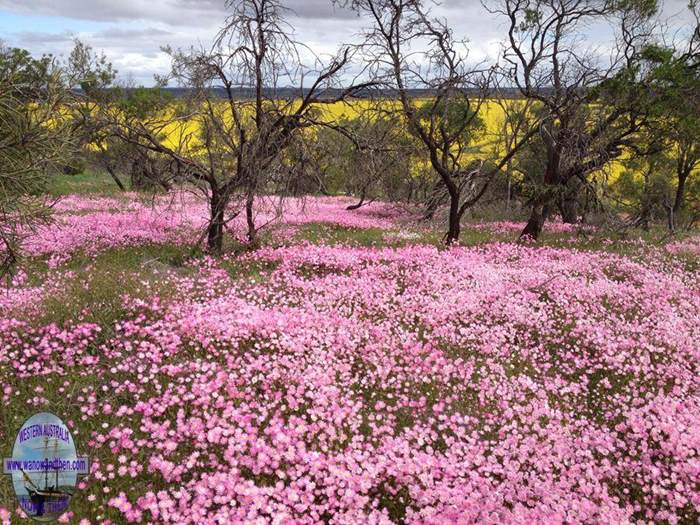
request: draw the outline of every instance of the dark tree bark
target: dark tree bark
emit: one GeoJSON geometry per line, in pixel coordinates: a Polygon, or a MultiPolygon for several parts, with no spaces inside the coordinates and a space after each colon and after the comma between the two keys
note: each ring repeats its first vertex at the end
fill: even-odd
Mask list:
{"type": "MultiPolygon", "coordinates": [[[[410,134],[426,151],[433,173],[442,192],[429,198],[425,218],[430,219],[442,203],[449,197],[449,223],[444,239],[449,244],[458,240],[460,232],[460,220],[468,208],[475,205],[484,194],[490,183],[513,156],[534,134],[523,122],[512,131],[514,135],[521,138],[510,143],[504,156],[500,161],[493,159],[493,168],[483,172],[484,161],[474,170],[473,163],[454,151],[464,152],[474,145],[474,132],[480,124],[479,115],[487,99],[494,98],[493,71],[474,66],[463,51],[463,42],[456,39],[444,20],[432,17],[428,6],[419,0],[335,0],[341,4],[351,6],[374,22],[372,28],[367,31],[364,46],[382,83],[396,92],[399,110],[404,118],[410,134]],[[417,86],[432,91],[431,101],[418,102],[409,91],[417,86]],[[427,47],[423,60],[416,59],[414,48],[427,47]],[[425,62],[420,67],[414,62],[425,62]]],[[[519,107],[517,111],[526,114],[525,110],[519,107]]]]}
{"type": "Polygon", "coordinates": [[[227,196],[223,195],[217,189],[212,192],[210,203],[210,220],[207,232],[207,243],[209,251],[215,255],[220,255],[223,247],[223,242],[225,222],[225,213],[228,202],[227,196]]]}
{"type": "Polygon", "coordinates": [[[667,224],[669,231],[674,236],[676,232],[675,219],[675,215],[673,207],[671,204],[665,204],[667,215],[667,224]]]}
{"type": "MultiPolygon", "coordinates": [[[[296,140],[305,141],[302,131],[319,125],[317,108],[344,101],[377,84],[374,80],[350,85],[340,89],[330,89],[350,64],[352,52],[351,46],[345,46],[325,65],[318,64],[315,79],[308,84],[298,98],[286,99],[277,96],[278,72],[282,69],[294,77],[292,83],[301,82],[308,69],[300,61],[299,44],[292,37],[284,17],[287,11],[282,0],[233,0],[225,2],[230,12],[211,49],[168,50],[172,60],[171,78],[187,88],[187,120],[197,120],[199,129],[191,131],[181,127],[182,135],[177,144],[170,146],[162,141],[163,132],[170,123],[182,126],[184,121],[178,113],[166,122],[159,116],[150,121],[124,119],[120,110],[101,112],[102,120],[116,137],[142,151],[144,156],[154,153],[164,157],[198,187],[206,188],[210,213],[209,222],[201,237],[206,236],[209,249],[214,254],[221,253],[225,226],[231,218],[227,209],[236,204],[235,217],[245,211],[248,239],[251,247],[256,246],[258,234],[254,214],[254,197],[258,191],[275,191],[273,184],[283,196],[289,187],[288,177],[280,176],[284,153],[296,140]],[[250,86],[254,93],[252,102],[236,95],[238,86],[250,86]],[[213,93],[212,86],[220,87],[226,97],[222,101],[218,93],[213,93]],[[193,140],[200,143],[193,153],[191,146],[193,140]]],[[[158,171],[157,165],[147,168],[158,171]]]]}
{"type": "Polygon", "coordinates": [[[686,183],[688,178],[689,173],[684,171],[678,171],[678,182],[674,201],[673,208],[673,212],[676,214],[682,209],[684,201],[686,183]]]}
{"type": "Polygon", "coordinates": [[[543,179],[543,188],[540,194],[533,200],[530,218],[520,235],[520,239],[529,238],[529,239],[538,240],[543,230],[544,225],[549,217],[552,202],[560,186],[561,176],[560,172],[561,152],[561,146],[553,141],[547,144],[547,162],[543,179]]]}
{"type": "Polygon", "coordinates": [[[562,219],[565,224],[575,224],[579,222],[580,214],[580,199],[583,185],[579,179],[575,177],[569,179],[565,185],[558,202],[558,206],[562,219]]]}
{"type": "Polygon", "coordinates": [[[247,233],[248,243],[252,246],[256,243],[257,237],[257,231],[254,218],[254,201],[255,193],[252,189],[247,193],[245,209],[246,211],[246,222],[248,230],[247,233]]]}
{"type": "Polygon", "coordinates": [[[634,71],[631,65],[646,36],[646,22],[651,14],[633,2],[606,2],[538,0],[499,0],[490,10],[508,20],[508,38],[503,57],[505,74],[515,83],[523,98],[538,103],[541,123],[540,134],[546,153],[545,171],[542,183],[543,195],[534,199],[530,218],[520,237],[539,238],[551,207],[558,204],[565,222],[576,222],[579,214],[576,191],[567,196],[567,183],[576,183],[626,152],[649,120],[643,102],[648,89],[635,89],[644,85],[645,79],[632,76],[623,90],[615,83],[597,92],[592,88],[606,86],[604,80],[634,71]],[[608,66],[584,54],[569,42],[579,38],[587,23],[618,19],[621,31],[614,45],[619,52],[608,66]]]}
{"type": "Polygon", "coordinates": [[[448,230],[446,238],[446,244],[449,245],[458,241],[461,231],[461,227],[460,198],[460,194],[450,194],[450,205],[448,226],[448,230]]]}
{"type": "Polygon", "coordinates": [[[533,205],[530,217],[525,227],[519,236],[521,240],[529,239],[536,240],[540,238],[544,225],[550,214],[550,205],[543,202],[533,205]]]}
{"type": "Polygon", "coordinates": [[[366,196],[366,191],[364,187],[363,189],[360,198],[359,202],[353,205],[346,206],[346,210],[351,211],[357,210],[358,209],[363,206],[366,196]]]}
{"type": "Polygon", "coordinates": [[[120,190],[120,191],[125,192],[126,188],[114,170],[110,165],[106,165],[105,167],[108,173],[117,185],[120,190]]]}
{"type": "Polygon", "coordinates": [[[586,188],[584,195],[585,195],[584,199],[583,208],[581,212],[581,224],[587,224],[589,215],[596,202],[596,198],[590,188],[586,188]]]}

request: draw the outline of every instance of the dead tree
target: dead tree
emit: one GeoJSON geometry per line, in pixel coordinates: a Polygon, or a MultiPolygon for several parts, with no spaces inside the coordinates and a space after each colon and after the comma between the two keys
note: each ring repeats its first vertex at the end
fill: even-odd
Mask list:
{"type": "Polygon", "coordinates": [[[221,253],[225,228],[234,216],[245,215],[248,243],[256,244],[255,197],[267,193],[273,193],[283,154],[294,140],[303,140],[302,130],[314,126],[321,106],[345,100],[370,87],[372,82],[356,83],[341,88],[338,80],[351,59],[351,48],[345,47],[325,66],[318,61],[310,68],[302,63],[298,43],[290,36],[292,32],[285,20],[286,11],[280,0],[227,0],[226,5],[231,13],[211,49],[168,50],[173,60],[171,79],[187,89],[188,97],[172,115],[150,125],[135,124],[126,129],[116,121],[115,126],[125,140],[166,156],[181,167],[180,171],[204,190],[209,204],[210,216],[206,234],[209,251],[221,253]],[[281,95],[277,86],[299,84],[298,92],[286,98],[281,95]],[[166,144],[159,135],[165,128],[178,137],[176,145],[166,144]],[[310,76],[314,78],[307,86],[304,81],[310,76]]]}
{"type": "Polygon", "coordinates": [[[363,49],[375,79],[385,88],[396,94],[399,102],[399,109],[411,134],[422,144],[435,174],[448,196],[449,206],[448,227],[445,239],[448,244],[459,240],[461,220],[467,210],[479,201],[493,179],[534,132],[528,131],[499,157],[488,162],[477,162],[483,153],[478,145],[483,136],[484,129],[480,111],[490,95],[491,69],[469,65],[468,51],[464,42],[457,39],[444,21],[434,18],[420,0],[353,0],[344,2],[370,18],[373,26],[366,30],[363,49]],[[420,100],[411,97],[411,90],[418,88],[430,92],[429,98],[420,100]]]}
{"type": "Polygon", "coordinates": [[[607,0],[500,0],[494,8],[493,2],[484,2],[488,9],[504,17],[508,22],[507,37],[504,49],[504,74],[512,79],[523,97],[534,102],[542,116],[538,135],[544,145],[546,159],[543,180],[531,201],[531,215],[521,237],[539,238],[546,221],[558,202],[565,221],[574,222],[579,218],[576,208],[577,190],[590,174],[626,152],[635,152],[634,136],[648,124],[643,97],[643,83],[635,74],[637,53],[650,34],[647,21],[656,8],[648,3],[614,2],[607,0]],[[583,33],[585,26],[616,20],[618,37],[614,57],[605,61],[592,50],[586,50],[583,33]]]}

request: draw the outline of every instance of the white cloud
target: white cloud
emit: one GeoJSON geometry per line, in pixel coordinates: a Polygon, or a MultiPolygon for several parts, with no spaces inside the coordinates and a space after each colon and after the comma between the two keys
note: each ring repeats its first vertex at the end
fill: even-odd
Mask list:
{"type": "MultiPolygon", "coordinates": [[[[105,53],[122,75],[131,76],[137,83],[152,83],[153,73],[164,74],[169,70],[168,57],[160,51],[161,46],[184,47],[201,44],[208,45],[226,17],[225,0],[0,0],[0,10],[26,15],[27,25],[3,36],[9,44],[24,47],[35,53],[65,54],[70,50],[73,38],[77,37],[105,53]],[[32,25],[32,16],[56,17],[55,30],[36,31],[32,25]]],[[[331,0],[286,0],[285,5],[291,9],[289,21],[295,32],[295,38],[309,46],[315,54],[326,55],[335,52],[340,44],[355,40],[365,21],[352,11],[335,7],[331,0]]],[[[445,18],[458,37],[465,37],[469,40],[470,56],[476,61],[497,57],[504,28],[503,22],[487,12],[478,0],[443,0],[433,8],[434,14],[445,18]]],[[[684,8],[688,0],[665,0],[665,13],[678,23],[688,16],[684,8]]],[[[490,4],[497,0],[485,0],[490,4]]]]}

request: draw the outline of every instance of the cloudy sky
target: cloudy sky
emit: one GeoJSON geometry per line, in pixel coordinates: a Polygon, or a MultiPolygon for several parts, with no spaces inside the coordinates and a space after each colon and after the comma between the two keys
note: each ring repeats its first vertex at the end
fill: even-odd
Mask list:
{"type": "MultiPolygon", "coordinates": [[[[144,85],[153,84],[153,75],[168,72],[169,59],[160,50],[160,46],[186,47],[192,44],[209,43],[225,17],[224,0],[0,0],[0,37],[6,44],[25,48],[37,54],[50,53],[57,55],[68,53],[76,37],[104,52],[119,72],[121,79],[144,85]]],[[[352,42],[365,22],[350,11],[332,7],[331,0],[285,0],[293,13],[289,21],[295,29],[297,39],[307,44],[318,54],[331,53],[343,42],[352,42]]],[[[482,7],[479,0],[442,0],[433,12],[446,18],[457,34],[465,36],[469,39],[473,57],[477,58],[496,54],[503,31],[502,22],[493,19],[482,7]]],[[[665,0],[664,17],[672,19],[673,25],[681,25],[689,18],[684,8],[688,0],[665,0]]]]}

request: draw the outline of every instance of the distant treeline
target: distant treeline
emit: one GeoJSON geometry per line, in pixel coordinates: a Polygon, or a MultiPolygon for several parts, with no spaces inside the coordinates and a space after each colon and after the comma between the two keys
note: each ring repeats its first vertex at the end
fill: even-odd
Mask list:
{"type": "MultiPolygon", "coordinates": [[[[264,96],[268,98],[291,99],[307,95],[309,91],[305,88],[291,87],[284,87],[280,88],[264,88],[264,96]]],[[[396,90],[371,88],[360,90],[354,94],[355,98],[395,98],[399,95],[396,90]]],[[[169,93],[175,98],[185,98],[194,92],[191,88],[175,87],[163,87],[162,91],[169,93]]],[[[252,88],[237,87],[232,90],[235,99],[254,99],[257,92],[252,88]]],[[[506,88],[492,94],[511,99],[522,98],[521,92],[516,88],[506,88]]],[[[409,89],[408,93],[411,98],[422,98],[434,96],[436,92],[430,89],[409,89]]],[[[339,88],[332,88],[324,91],[321,98],[336,99],[344,90],[339,88]]],[[[221,98],[227,98],[227,91],[222,87],[210,88],[210,93],[221,98]]],[[[476,89],[464,89],[463,92],[468,95],[483,96],[483,91],[476,89]]],[[[143,88],[108,88],[107,91],[118,89],[128,92],[143,88]]],[[[82,92],[78,88],[75,92],[82,92]]]]}

